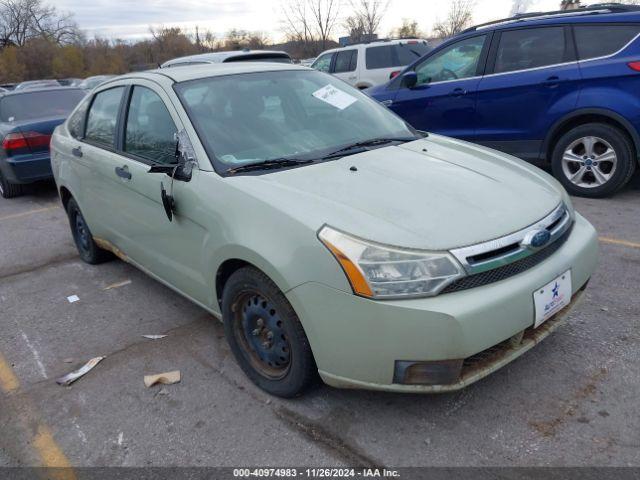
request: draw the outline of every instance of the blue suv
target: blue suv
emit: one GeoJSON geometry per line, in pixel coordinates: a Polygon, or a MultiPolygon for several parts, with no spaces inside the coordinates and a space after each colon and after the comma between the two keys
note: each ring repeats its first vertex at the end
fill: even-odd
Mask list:
{"type": "Polygon", "coordinates": [[[640,8],[611,4],[603,4],[573,11],[528,14],[471,28],[444,43],[409,66],[389,83],[367,90],[370,95],[387,106],[416,128],[470,141],[503,151],[542,166],[550,164],[555,176],[571,194],[593,197],[607,196],[618,190],[630,180],[637,166],[640,145],[640,8]]]}

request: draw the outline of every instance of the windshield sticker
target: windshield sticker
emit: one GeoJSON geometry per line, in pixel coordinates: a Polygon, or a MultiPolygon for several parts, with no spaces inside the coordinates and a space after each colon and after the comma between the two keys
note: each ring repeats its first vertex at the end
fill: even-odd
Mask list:
{"type": "Polygon", "coordinates": [[[331,85],[326,85],[326,86],[312,93],[314,97],[339,109],[342,110],[348,107],[358,100],[356,98],[341,90],[331,85]]]}

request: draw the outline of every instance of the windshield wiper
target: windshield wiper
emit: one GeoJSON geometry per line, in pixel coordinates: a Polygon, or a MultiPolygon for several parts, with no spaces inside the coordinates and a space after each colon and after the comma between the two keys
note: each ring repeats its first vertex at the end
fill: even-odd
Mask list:
{"type": "Polygon", "coordinates": [[[295,166],[312,163],[314,160],[308,160],[292,159],[281,158],[277,159],[272,159],[256,163],[248,164],[243,165],[226,170],[226,174],[233,174],[243,172],[262,170],[275,169],[295,166]]]}
{"type": "MultiPolygon", "coordinates": [[[[361,150],[369,147],[383,145],[395,142],[408,142],[418,140],[418,137],[390,137],[388,138],[377,138],[358,142],[345,146],[322,157],[323,160],[345,155],[354,150],[361,150]]],[[[352,152],[356,154],[360,152],[352,152]]]]}

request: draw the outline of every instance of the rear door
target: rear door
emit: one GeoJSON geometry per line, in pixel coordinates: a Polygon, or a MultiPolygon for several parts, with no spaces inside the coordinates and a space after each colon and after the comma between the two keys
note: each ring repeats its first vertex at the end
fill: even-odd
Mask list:
{"type": "Polygon", "coordinates": [[[496,32],[486,74],[479,84],[477,106],[478,124],[475,141],[529,160],[538,160],[542,143],[551,125],[576,107],[580,89],[580,74],[570,27],[559,25],[551,26],[513,29],[496,32]]]}
{"type": "Polygon", "coordinates": [[[431,54],[413,67],[418,77],[417,84],[411,88],[401,86],[389,107],[417,129],[465,139],[473,138],[476,126],[476,94],[485,62],[489,41],[487,33],[462,39],[431,54]]]}
{"type": "Polygon", "coordinates": [[[351,49],[343,50],[336,52],[335,59],[333,64],[331,73],[353,86],[356,86],[358,78],[356,69],[358,60],[358,49],[351,49]]]}

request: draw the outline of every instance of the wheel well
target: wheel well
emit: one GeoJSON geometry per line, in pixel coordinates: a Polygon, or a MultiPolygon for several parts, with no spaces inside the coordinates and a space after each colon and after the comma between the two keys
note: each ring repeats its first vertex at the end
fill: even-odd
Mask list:
{"type": "Polygon", "coordinates": [[[565,134],[574,128],[583,125],[591,123],[602,123],[616,128],[626,135],[631,142],[633,149],[633,155],[637,157],[637,148],[633,137],[625,125],[613,118],[606,115],[594,113],[590,113],[571,118],[566,121],[556,128],[546,147],[546,155],[544,160],[550,164],[554,148],[559,139],[565,134]]]}
{"type": "Polygon", "coordinates": [[[65,210],[66,211],[69,200],[72,198],[71,192],[63,186],[63,187],[60,188],[60,196],[63,206],[65,210]]]}
{"type": "Polygon", "coordinates": [[[222,303],[222,296],[225,284],[232,274],[241,268],[248,266],[252,266],[250,263],[239,259],[229,259],[221,264],[216,274],[216,293],[219,306],[221,307],[222,303]]]}

